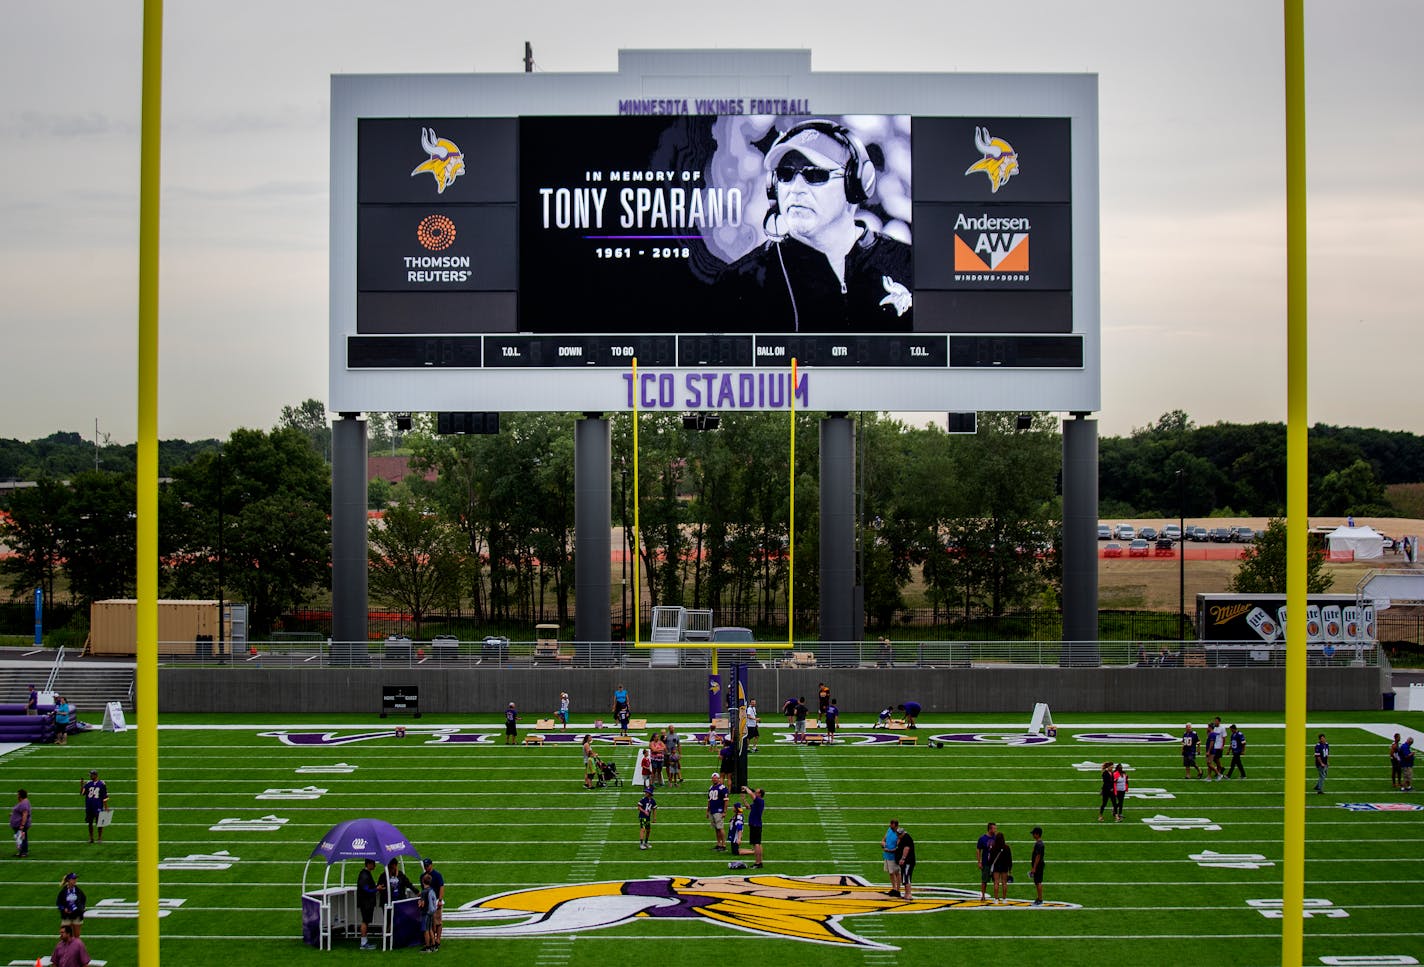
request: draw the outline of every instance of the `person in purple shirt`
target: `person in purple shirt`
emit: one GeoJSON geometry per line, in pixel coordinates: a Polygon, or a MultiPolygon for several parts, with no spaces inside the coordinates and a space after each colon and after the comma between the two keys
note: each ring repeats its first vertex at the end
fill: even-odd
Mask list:
{"type": "Polygon", "coordinates": [[[1314,762],[1318,776],[1314,789],[1317,794],[1323,794],[1325,782],[1328,775],[1329,759],[1329,746],[1324,733],[1319,733],[1317,742],[1314,748],[1314,762]]]}
{"type": "Polygon", "coordinates": [[[706,815],[715,835],[714,851],[726,851],[726,808],[729,794],[728,787],[722,783],[720,773],[712,773],[706,809],[706,815]]]}
{"type": "Polygon", "coordinates": [[[1184,778],[1189,778],[1192,770],[1196,771],[1198,780],[1203,778],[1203,774],[1196,761],[1200,740],[1198,735],[1188,722],[1181,739],[1182,759],[1184,770],[1184,778]]]}
{"type": "Polygon", "coordinates": [[[106,784],[98,776],[97,770],[90,770],[88,781],[82,783],[81,790],[84,801],[90,844],[95,843],[95,831],[97,826],[98,841],[102,842],[103,826],[99,824],[100,813],[107,808],[108,797],[106,784]]]}
{"type": "Polygon", "coordinates": [[[505,728],[505,744],[516,744],[517,736],[517,727],[518,715],[515,703],[509,702],[505,713],[506,717],[505,728]]]}
{"type": "Polygon", "coordinates": [[[17,803],[12,809],[10,817],[10,825],[16,845],[16,857],[21,858],[28,856],[28,833],[31,822],[31,807],[26,789],[20,788],[18,792],[17,803]]]}
{"type": "Polygon", "coordinates": [[[763,815],[765,807],[764,788],[751,789],[745,785],[741,791],[752,797],[749,813],[748,826],[750,830],[750,844],[753,848],[754,861],[753,866],[760,869],[763,865],[763,854],[762,837],[763,815]]]}
{"type": "Polygon", "coordinates": [[[54,949],[50,959],[51,967],[87,967],[90,963],[90,957],[82,941],[75,936],[72,928],[66,925],[60,927],[59,942],[54,949]]]}

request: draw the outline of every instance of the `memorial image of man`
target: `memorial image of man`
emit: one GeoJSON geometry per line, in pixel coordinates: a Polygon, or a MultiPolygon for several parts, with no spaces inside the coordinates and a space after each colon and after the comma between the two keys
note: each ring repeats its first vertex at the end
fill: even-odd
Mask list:
{"type": "Polygon", "coordinates": [[[751,330],[806,332],[904,332],[912,330],[913,268],[910,246],[875,230],[858,217],[861,206],[875,194],[877,169],[862,141],[846,126],[823,118],[798,122],[777,137],[765,155],[766,189],[770,206],[763,226],[768,240],[724,269],[717,283],[729,318],[742,319],[751,330]]]}

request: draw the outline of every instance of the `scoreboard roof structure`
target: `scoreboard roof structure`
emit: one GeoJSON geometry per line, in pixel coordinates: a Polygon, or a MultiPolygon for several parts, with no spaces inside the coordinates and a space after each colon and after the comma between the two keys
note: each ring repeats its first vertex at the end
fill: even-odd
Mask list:
{"type": "Polygon", "coordinates": [[[331,146],[330,403],[335,412],[696,410],[1095,411],[1100,407],[1099,248],[1097,78],[1088,74],[833,73],[812,71],[809,50],[621,51],[617,73],[332,76],[331,146]]]}

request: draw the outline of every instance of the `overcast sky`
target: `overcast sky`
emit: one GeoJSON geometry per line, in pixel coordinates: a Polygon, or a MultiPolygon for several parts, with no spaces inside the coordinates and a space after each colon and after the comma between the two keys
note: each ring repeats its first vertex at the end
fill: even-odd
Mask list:
{"type": "MultiPolygon", "coordinates": [[[[816,71],[1093,72],[1099,76],[1104,434],[1123,434],[1177,408],[1197,422],[1286,420],[1282,3],[1263,0],[1169,4],[1155,0],[864,3],[823,0],[782,9],[759,2],[672,4],[557,2],[418,5],[374,0],[167,0],[164,56],[160,436],[197,439],[275,423],[282,405],[327,397],[327,342],[329,77],[332,73],[517,72],[528,39],[540,71],[616,71],[619,48],[804,48],[816,71]]],[[[0,1],[0,436],[28,439],[62,429],[134,440],[141,29],[140,0],[0,1]]],[[[1310,270],[1310,421],[1424,432],[1420,403],[1424,259],[1424,4],[1413,0],[1306,3],[1310,270]]]]}

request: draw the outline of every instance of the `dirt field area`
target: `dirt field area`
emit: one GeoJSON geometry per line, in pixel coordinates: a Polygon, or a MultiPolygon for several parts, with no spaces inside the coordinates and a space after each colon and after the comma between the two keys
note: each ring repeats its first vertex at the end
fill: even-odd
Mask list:
{"type": "MultiPolygon", "coordinates": [[[[1142,609],[1175,612],[1179,598],[1179,561],[1175,558],[1122,558],[1099,559],[1099,602],[1102,609],[1142,609]]],[[[1213,545],[1188,543],[1185,567],[1185,596],[1189,613],[1197,593],[1223,593],[1237,568],[1236,560],[1196,560],[1193,552],[1213,545]]],[[[1333,578],[1332,593],[1353,593],[1360,581],[1374,570],[1409,568],[1402,555],[1386,552],[1382,558],[1372,561],[1326,565],[1326,570],[1333,578]]],[[[1356,525],[1367,525],[1393,538],[1405,535],[1424,536],[1424,520],[1385,518],[1358,518],[1356,525]]],[[[1243,526],[1262,531],[1268,524],[1267,518],[1188,518],[1185,524],[1209,528],[1243,526]]],[[[1128,523],[1138,528],[1146,524],[1160,529],[1175,520],[1145,518],[1136,520],[1102,520],[1105,524],[1128,523]]],[[[1346,523],[1343,518],[1311,519],[1311,526],[1338,526],[1346,523]]],[[[1222,549],[1235,545],[1214,545],[1222,549]]]]}

